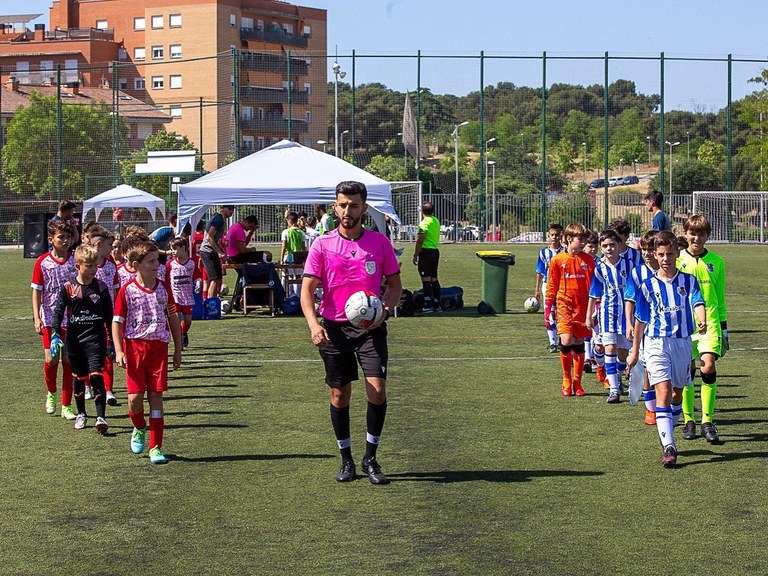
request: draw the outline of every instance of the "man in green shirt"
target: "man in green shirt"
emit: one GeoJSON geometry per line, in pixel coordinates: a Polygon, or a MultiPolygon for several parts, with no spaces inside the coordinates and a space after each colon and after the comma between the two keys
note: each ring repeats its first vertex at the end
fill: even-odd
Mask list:
{"type": "Polygon", "coordinates": [[[417,265],[422,284],[424,299],[423,313],[429,313],[440,310],[440,295],[441,289],[438,277],[440,229],[439,221],[434,215],[434,208],[432,202],[424,201],[421,210],[422,220],[419,225],[416,245],[413,260],[414,265],[417,265]]]}
{"type": "MultiPolygon", "coordinates": [[[[711,233],[711,225],[703,215],[693,215],[684,223],[684,232],[689,244],[688,248],[680,254],[676,265],[680,271],[694,275],[697,279],[706,308],[707,331],[703,334],[693,336],[693,358],[691,368],[692,377],[695,372],[695,360],[700,358],[702,423],[701,433],[709,443],[720,441],[713,421],[717,384],[716,360],[725,355],[729,347],[727,327],[727,308],[725,298],[725,264],[723,258],[704,247],[711,233]]],[[[682,408],[685,422],[682,439],[690,440],[696,438],[696,427],[694,415],[694,388],[692,384],[683,388],[683,397],[682,408]]]]}

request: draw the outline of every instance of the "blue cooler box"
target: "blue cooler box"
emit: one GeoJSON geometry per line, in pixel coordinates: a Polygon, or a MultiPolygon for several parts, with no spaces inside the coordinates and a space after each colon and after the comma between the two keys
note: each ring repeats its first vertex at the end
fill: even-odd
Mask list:
{"type": "Polygon", "coordinates": [[[194,298],[195,302],[193,307],[192,316],[192,321],[200,320],[204,320],[204,308],[202,294],[201,292],[194,292],[194,298]]]}
{"type": "Polygon", "coordinates": [[[221,319],[221,301],[219,297],[215,297],[205,299],[203,303],[204,311],[204,320],[217,320],[221,319]]]}

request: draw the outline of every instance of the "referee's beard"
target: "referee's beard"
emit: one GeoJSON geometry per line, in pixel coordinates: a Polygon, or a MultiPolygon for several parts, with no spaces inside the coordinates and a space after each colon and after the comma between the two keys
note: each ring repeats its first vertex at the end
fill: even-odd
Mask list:
{"type": "Polygon", "coordinates": [[[354,218],[350,216],[346,216],[341,219],[341,227],[347,230],[352,230],[356,229],[361,221],[361,217],[357,218],[354,218]]]}

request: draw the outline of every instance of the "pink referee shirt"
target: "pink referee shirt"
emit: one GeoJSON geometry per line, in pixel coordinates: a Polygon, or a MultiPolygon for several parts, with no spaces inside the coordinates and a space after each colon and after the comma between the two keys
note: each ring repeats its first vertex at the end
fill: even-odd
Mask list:
{"type": "Polygon", "coordinates": [[[378,295],[381,291],[382,277],[392,276],[400,273],[400,268],[390,240],[383,234],[366,229],[358,239],[350,240],[343,237],[337,229],[328,234],[319,237],[313,242],[304,266],[304,275],[320,279],[323,290],[323,294],[319,310],[322,317],[328,320],[339,322],[346,322],[344,307],[350,295],[363,289],[378,295]]]}
{"type": "Polygon", "coordinates": [[[245,242],[247,238],[247,233],[240,222],[235,222],[228,230],[226,234],[227,245],[225,250],[228,257],[232,257],[236,256],[240,253],[236,245],[236,241],[245,242]]]}

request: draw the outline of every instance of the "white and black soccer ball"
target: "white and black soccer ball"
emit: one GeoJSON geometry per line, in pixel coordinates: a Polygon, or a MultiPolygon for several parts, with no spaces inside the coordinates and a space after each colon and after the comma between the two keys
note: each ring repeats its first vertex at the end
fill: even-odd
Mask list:
{"type": "Polygon", "coordinates": [[[222,300],[221,303],[221,311],[222,315],[224,315],[230,313],[231,309],[231,304],[230,302],[226,300],[222,300]]]}
{"type": "Polygon", "coordinates": [[[380,320],[384,312],[383,305],[381,299],[373,293],[362,290],[351,295],[348,299],[345,305],[345,314],[349,322],[354,326],[359,328],[366,329],[380,320]]]}
{"type": "Polygon", "coordinates": [[[530,297],[524,301],[524,310],[529,313],[537,313],[540,309],[540,302],[534,297],[530,297]]]}

